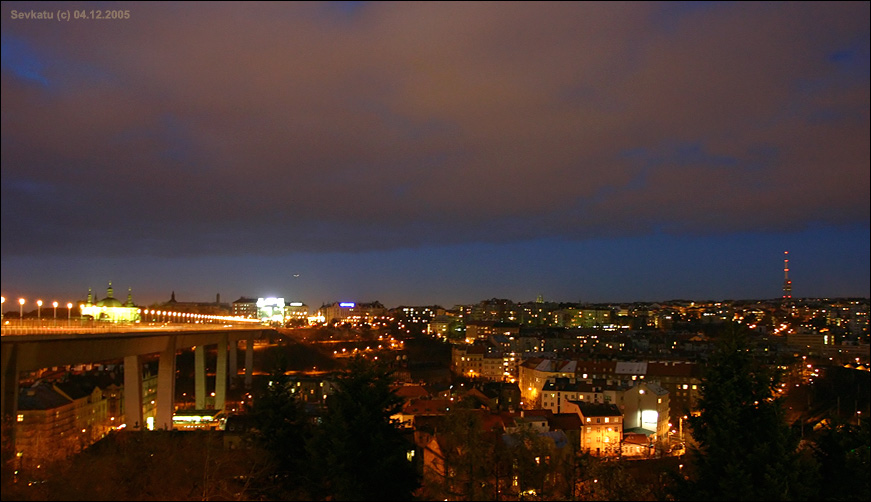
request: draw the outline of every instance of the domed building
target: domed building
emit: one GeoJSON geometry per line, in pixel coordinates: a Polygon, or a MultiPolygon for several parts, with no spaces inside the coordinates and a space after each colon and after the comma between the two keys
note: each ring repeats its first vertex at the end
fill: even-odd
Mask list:
{"type": "Polygon", "coordinates": [[[82,317],[90,317],[96,320],[119,323],[128,322],[139,322],[140,318],[140,309],[134,305],[132,298],[132,289],[128,290],[127,302],[123,303],[114,297],[114,294],[111,281],[110,280],[107,290],[107,296],[101,300],[94,302],[94,296],[90,287],[88,293],[86,302],[80,305],[80,309],[82,317]]]}

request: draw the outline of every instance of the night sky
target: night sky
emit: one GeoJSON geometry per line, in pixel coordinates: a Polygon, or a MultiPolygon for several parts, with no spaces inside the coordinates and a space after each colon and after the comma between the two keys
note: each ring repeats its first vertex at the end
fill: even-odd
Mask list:
{"type": "Polygon", "coordinates": [[[869,3],[413,2],[240,3],[2,2],[2,295],[10,299],[82,301],[91,287],[102,298],[109,280],[122,300],[130,287],[137,305],[168,300],[173,290],[178,301],[233,301],[240,297],[281,296],[316,308],[331,301],[381,301],[385,306],[471,303],[494,297],[522,301],[611,302],[780,298],[784,252],[788,250],[794,297],[865,297],[869,296],[869,171],[869,3]],[[57,19],[59,11],[128,10],[130,19],[57,19]],[[55,19],[13,19],[30,10],[51,12],[55,19]]]}

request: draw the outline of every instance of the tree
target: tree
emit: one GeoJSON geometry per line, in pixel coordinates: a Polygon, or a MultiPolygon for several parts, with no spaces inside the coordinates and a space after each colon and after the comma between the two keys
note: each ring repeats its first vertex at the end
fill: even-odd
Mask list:
{"type": "Polygon", "coordinates": [[[517,489],[521,498],[536,498],[542,500],[548,500],[553,498],[554,474],[560,471],[558,466],[562,458],[552,439],[533,430],[531,425],[525,424],[503,438],[508,443],[508,457],[513,468],[512,473],[517,482],[517,489]]]}
{"type": "Polygon", "coordinates": [[[858,425],[830,421],[814,433],[812,449],[815,457],[819,462],[822,486],[820,492],[822,500],[871,500],[871,489],[869,489],[869,477],[871,477],[871,463],[869,459],[869,441],[871,434],[868,420],[858,425]]]}
{"type": "Polygon", "coordinates": [[[702,395],[698,404],[699,415],[689,417],[689,422],[696,444],[689,449],[693,475],[680,485],[676,494],[677,499],[708,500],[798,500],[815,498],[815,481],[817,477],[815,465],[798,451],[799,437],[786,423],[780,399],[774,397],[779,377],[754,357],[746,330],[732,322],[721,337],[702,378],[702,395]]]}
{"type": "Polygon", "coordinates": [[[420,485],[415,467],[408,457],[408,451],[413,447],[390,417],[400,411],[403,401],[390,389],[393,382],[390,371],[381,363],[356,356],[349,362],[348,372],[337,378],[335,392],[327,399],[327,410],[308,447],[313,472],[320,474],[316,497],[337,500],[409,500],[420,485]]]}
{"type": "MultiPolygon", "coordinates": [[[[273,488],[282,492],[282,498],[303,496],[310,479],[308,456],[306,445],[313,433],[302,403],[293,391],[291,379],[286,375],[286,360],[282,354],[278,354],[270,378],[265,387],[256,392],[251,414],[254,430],[254,440],[257,446],[262,448],[269,453],[273,461],[274,470],[272,478],[278,484],[273,488]]],[[[271,491],[266,483],[266,491],[271,491]]]]}
{"type": "Polygon", "coordinates": [[[504,448],[500,448],[501,430],[498,434],[485,430],[481,411],[457,406],[452,408],[443,418],[435,432],[436,437],[444,460],[444,470],[440,472],[427,472],[428,489],[433,499],[470,500],[501,500],[510,486],[511,464],[505,462],[504,448]]]}
{"type": "Polygon", "coordinates": [[[66,462],[49,467],[47,481],[31,485],[20,482],[14,487],[3,487],[3,499],[26,500],[220,500],[247,499],[253,494],[246,480],[256,474],[263,466],[260,456],[252,451],[232,451],[224,449],[221,434],[214,431],[145,431],[116,431],[66,462]]]}
{"type": "Polygon", "coordinates": [[[583,482],[577,495],[577,500],[627,500],[636,501],[657,500],[653,490],[657,483],[641,479],[639,472],[629,470],[631,465],[642,465],[650,460],[640,462],[623,459],[604,459],[586,455],[579,459],[583,473],[583,482]]]}

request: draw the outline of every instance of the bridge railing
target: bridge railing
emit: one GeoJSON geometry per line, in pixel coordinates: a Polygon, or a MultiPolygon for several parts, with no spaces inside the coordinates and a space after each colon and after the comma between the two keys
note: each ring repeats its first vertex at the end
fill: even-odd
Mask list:
{"type": "Polygon", "coordinates": [[[185,331],[208,330],[218,327],[233,328],[249,328],[260,325],[254,322],[238,322],[223,320],[217,320],[197,322],[154,322],[118,323],[85,319],[73,319],[57,320],[51,319],[29,320],[4,320],[0,328],[0,335],[28,335],[74,333],[114,333],[156,330],[167,331],[185,331]]]}

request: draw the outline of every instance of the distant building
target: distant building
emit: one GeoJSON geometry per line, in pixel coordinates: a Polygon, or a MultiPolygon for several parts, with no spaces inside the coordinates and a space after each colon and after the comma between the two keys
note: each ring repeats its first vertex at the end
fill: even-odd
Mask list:
{"type": "Polygon", "coordinates": [[[514,323],[519,322],[520,315],[520,311],[513,301],[506,299],[492,298],[492,299],[482,301],[472,307],[470,312],[469,321],[485,321],[508,322],[514,323]]]}
{"type": "Polygon", "coordinates": [[[441,398],[419,398],[407,401],[403,406],[400,412],[392,416],[391,419],[395,420],[399,423],[409,427],[417,427],[417,422],[422,419],[434,417],[442,417],[449,411],[452,404],[451,399],[441,398]]]}
{"type": "Polygon", "coordinates": [[[595,328],[608,326],[612,323],[611,316],[611,310],[603,308],[593,308],[577,307],[576,306],[563,308],[556,312],[556,315],[559,320],[559,325],[568,328],[595,328]]]}
{"type": "Polygon", "coordinates": [[[521,326],[517,323],[511,323],[492,321],[470,321],[466,323],[466,342],[471,343],[477,340],[487,340],[490,336],[498,334],[504,335],[508,337],[514,337],[519,335],[521,326]]]}
{"type": "Polygon", "coordinates": [[[107,290],[107,297],[95,302],[95,298],[90,288],[85,302],[79,305],[80,310],[82,317],[89,317],[95,320],[119,323],[128,322],[138,322],[140,319],[140,309],[133,302],[132,295],[132,291],[128,290],[127,301],[123,303],[114,297],[114,291],[110,281],[107,290]]]}
{"type": "Polygon", "coordinates": [[[367,303],[345,302],[333,302],[329,304],[322,305],[319,311],[319,315],[328,323],[347,323],[363,324],[361,323],[372,324],[385,320],[387,309],[378,301],[367,303]]]}
{"type": "Polygon", "coordinates": [[[218,315],[220,316],[229,315],[231,311],[230,305],[226,303],[222,303],[220,294],[216,294],[216,298],[214,302],[181,302],[176,300],[175,292],[173,291],[169,300],[165,302],[153,305],[154,308],[168,311],[186,313],[193,313],[207,315],[218,315]]]}
{"type": "Polygon", "coordinates": [[[654,445],[663,450],[667,447],[670,418],[670,407],[669,392],[658,384],[653,382],[639,381],[634,387],[622,393],[618,403],[624,414],[624,431],[646,435],[649,445],[654,445]]]}
{"type": "Polygon", "coordinates": [[[502,382],[486,382],[478,385],[481,392],[488,400],[487,407],[492,410],[505,411],[515,411],[520,409],[520,391],[519,387],[516,383],[502,382]]]}
{"type": "Polygon", "coordinates": [[[624,430],[622,449],[622,455],[626,457],[631,457],[635,458],[642,457],[648,457],[652,455],[654,451],[649,438],[646,434],[630,432],[625,432],[624,430]]]}
{"type": "Polygon", "coordinates": [[[257,309],[257,316],[263,323],[267,323],[276,326],[283,326],[285,322],[286,312],[286,305],[283,297],[268,297],[266,298],[258,298],[256,303],[257,309]]]}
{"type": "Polygon", "coordinates": [[[186,410],[176,410],[173,415],[173,429],[178,430],[220,430],[224,425],[226,418],[221,409],[210,409],[202,410],[188,409],[186,410]]]}
{"type": "Polygon", "coordinates": [[[581,432],[581,448],[596,456],[616,456],[620,454],[623,435],[622,413],[617,405],[609,404],[586,403],[578,401],[569,401],[569,408],[575,407],[574,411],[580,416],[583,425],[581,432]]]}
{"type": "Polygon", "coordinates": [[[390,314],[397,323],[398,328],[409,333],[413,332],[420,333],[427,332],[431,322],[438,316],[445,314],[445,309],[437,305],[429,306],[401,306],[390,310],[390,314]]]}
{"type": "Polygon", "coordinates": [[[530,358],[519,365],[518,379],[524,406],[528,408],[536,408],[541,406],[541,393],[545,384],[549,379],[561,377],[570,378],[575,378],[577,367],[577,361],[558,360],[539,358],[530,358]]]}
{"type": "Polygon", "coordinates": [[[257,298],[240,297],[240,298],[232,303],[232,315],[235,316],[253,319],[258,318],[257,298]]]}
{"type": "Polygon", "coordinates": [[[97,387],[90,390],[67,384],[54,384],[38,380],[34,385],[21,390],[19,398],[19,406],[15,424],[15,449],[19,464],[17,468],[34,469],[39,465],[64,460],[74,454],[79,452],[104,436],[114,424],[109,420],[107,400],[103,398],[103,392],[97,387]]]}
{"type": "Polygon", "coordinates": [[[605,403],[605,392],[601,385],[595,385],[592,381],[561,377],[548,379],[541,390],[541,407],[550,410],[555,413],[564,413],[576,407],[569,405],[569,401],[577,401],[589,403],[605,403]]]}
{"type": "Polygon", "coordinates": [[[670,417],[671,421],[675,422],[686,413],[694,409],[701,395],[701,367],[694,362],[674,361],[640,361],[628,362],[593,360],[577,360],[577,377],[584,379],[590,378],[607,380],[611,383],[621,383],[629,387],[642,380],[649,383],[656,383],[668,391],[669,397],[670,417]]]}
{"type": "Polygon", "coordinates": [[[816,354],[826,346],[831,346],[835,345],[835,337],[830,333],[822,333],[804,329],[794,333],[788,333],[786,337],[787,346],[791,348],[804,350],[809,354],[816,354]]]}
{"type": "Polygon", "coordinates": [[[302,302],[289,302],[285,307],[285,318],[286,322],[293,322],[291,321],[303,322],[307,321],[309,314],[308,306],[302,302]]]}
{"type": "Polygon", "coordinates": [[[442,339],[447,339],[451,334],[450,330],[453,322],[454,324],[455,318],[448,315],[436,315],[429,323],[427,327],[427,334],[435,336],[442,339]]]}

